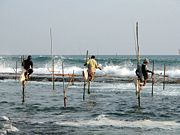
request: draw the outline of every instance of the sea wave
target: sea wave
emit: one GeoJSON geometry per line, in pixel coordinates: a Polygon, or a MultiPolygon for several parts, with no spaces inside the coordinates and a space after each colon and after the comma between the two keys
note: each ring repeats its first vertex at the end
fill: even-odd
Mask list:
{"type": "Polygon", "coordinates": [[[80,120],[70,121],[56,122],[57,125],[71,126],[78,127],[87,127],[92,126],[90,127],[105,126],[123,127],[130,128],[138,128],[153,129],[157,128],[164,129],[168,130],[167,129],[171,130],[174,129],[178,129],[180,127],[180,123],[178,123],[174,121],[154,121],[146,119],[145,120],[129,121],[113,119],[103,114],[100,115],[93,119],[87,120],[80,120]]]}
{"type": "MultiPolygon", "coordinates": [[[[136,68],[129,68],[125,66],[111,65],[105,65],[102,70],[96,70],[96,75],[104,75],[121,76],[125,76],[132,77],[136,76],[135,73],[136,68]]],[[[72,74],[74,71],[74,75],[75,74],[81,75],[84,68],[85,67],[73,66],[66,66],[68,67],[64,67],[64,73],[67,74],[72,74]]],[[[44,65],[46,66],[42,67],[35,67],[34,69],[34,73],[37,74],[48,74],[52,73],[52,67],[44,65]]],[[[15,73],[17,71],[18,73],[22,72],[22,68],[17,68],[17,69],[10,67],[6,67],[1,65],[0,68],[0,73],[15,73]]],[[[179,78],[180,76],[180,69],[167,69],[166,74],[169,77],[179,78]]],[[[55,65],[54,69],[55,73],[62,73],[62,68],[61,64],[57,64],[59,65],[55,65]]],[[[161,76],[163,76],[164,72],[163,70],[155,70],[155,73],[161,76]]]]}
{"type": "Polygon", "coordinates": [[[13,125],[9,118],[6,116],[1,116],[0,119],[0,133],[1,135],[5,135],[9,133],[16,132],[18,132],[20,130],[18,129],[14,126],[13,125]]]}
{"type": "MultiPolygon", "coordinates": [[[[98,63],[102,64],[103,66],[103,70],[97,70],[96,74],[100,75],[107,74],[107,75],[120,76],[128,76],[132,77],[135,76],[135,72],[137,65],[136,57],[134,56],[110,56],[106,55],[104,56],[98,56],[97,59],[98,63]]],[[[73,73],[81,75],[82,73],[83,67],[84,69],[83,64],[85,60],[85,56],[63,56],[58,55],[54,56],[54,68],[55,73],[62,73],[62,61],[64,64],[64,72],[67,74],[71,74],[73,73]]],[[[150,56],[147,58],[153,58],[155,61],[155,73],[162,75],[164,71],[163,70],[163,66],[165,62],[167,65],[166,70],[166,74],[170,77],[174,77],[179,78],[180,76],[180,68],[179,63],[180,61],[178,56],[150,56]]],[[[13,56],[9,55],[7,56],[0,56],[0,73],[11,73],[20,72],[22,71],[21,62],[21,56],[17,55],[18,56],[13,56]]],[[[52,69],[52,57],[49,55],[33,55],[32,59],[34,63],[34,73],[37,74],[44,74],[51,73],[52,69]]],[[[149,64],[149,68],[151,71],[152,67],[152,63],[149,64]]]]}

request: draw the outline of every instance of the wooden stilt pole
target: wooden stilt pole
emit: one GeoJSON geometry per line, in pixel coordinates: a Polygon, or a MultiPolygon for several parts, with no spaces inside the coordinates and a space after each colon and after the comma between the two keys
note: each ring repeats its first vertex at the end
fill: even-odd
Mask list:
{"type": "MultiPolygon", "coordinates": [[[[84,82],[83,95],[83,100],[85,100],[85,94],[86,84],[86,80],[84,76],[84,70],[83,72],[83,76],[84,82]]],[[[85,64],[87,62],[88,58],[88,51],[87,49],[86,55],[86,59],[85,64]]]]}
{"type": "Polygon", "coordinates": [[[54,77],[54,62],[53,49],[53,45],[52,34],[51,27],[50,30],[50,34],[51,48],[51,52],[52,66],[52,80],[53,90],[55,90],[55,83],[54,80],[55,82],[54,77]]]}
{"type": "Polygon", "coordinates": [[[21,58],[21,70],[23,71],[24,59],[24,55],[22,55],[21,58]],[[23,64],[23,65],[22,66],[22,64],[23,64]]]}
{"type": "MultiPolygon", "coordinates": [[[[140,61],[140,55],[139,40],[138,26],[138,22],[136,22],[135,31],[135,39],[136,43],[135,41],[136,45],[135,43],[135,48],[137,60],[137,69],[139,69],[140,61]]],[[[140,80],[141,79],[137,78],[136,83],[136,93],[138,100],[138,108],[140,108],[141,103],[140,105],[141,101],[140,103],[141,100],[140,99],[141,93],[140,95],[141,88],[140,84],[140,80]]]]}
{"type": "MultiPolygon", "coordinates": [[[[22,81],[22,85],[21,83],[22,87],[22,105],[25,101],[25,81],[22,81]]],[[[22,74],[23,72],[24,60],[24,56],[22,54],[21,59],[21,64],[22,74]]]]}
{"type": "Polygon", "coordinates": [[[85,92],[86,84],[86,80],[84,78],[84,82],[83,95],[83,100],[85,100],[85,92]]]}
{"type": "MultiPolygon", "coordinates": [[[[138,28],[138,22],[136,22],[136,44],[137,48],[136,52],[137,58],[137,69],[139,67],[140,63],[140,51],[139,42],[138,37],[139,39],[138,28]]],[[[138,98],[138,106],[140,109],[140,81],[138,77],[138,85],[137,83],[138,87],[138,94],[137,92],[138,98]]]]}
{"type": "Polygon", "coordinates": [[[16,76],[15,74],[15,80],[17,80],[17,60],[16,62],[16,68],[15,72],[16,76]]]}
{"type": "Polygon", "coordinates": [[[163,90],[165,90],[165,86],[166,76],[166,65],[164,63],[164,75],[163,86],[163,90]]]}
{"type": "Polygon", "coordinates": [[[66,108],[66,98],[67,100],[66,95],[66,90],[64,84],[65,83],[64,80],[64,63],[62,61],[62,68],[63,80],[63,88],[64,100],[64,108],[66,108]]]}
{"type": "Polygon", "coordinates": [[[50,40],[51,44],[50,42],[51,46],[51,57],[53,54],[53,45],[52,34],[51,27],[50,29],[50,40]]]}
{"type": "Polygon", "coordinates": [[[73,72],[72,81],[72,85],[74,85],[74,69],[73,72]]]}
{"type": "Polygon", "coordinates": [[[54,70],[54,59],[52,59],[52,80],[53,90],[55,90],[55,83],[54,70]]]}
{"type": "Polygon", "coordinates": [[[137,94],[138,96],[138,106],[140,109],[140,87],[139,83],[140,85],[140,80],[138,80],[138,90],[139,90],[137,94]]]}
{"type": "Polygon", "coordinates": [[[25,81],[23,81],[22,84],[22,103],[26,102],[25,101],[25,81]]]}
{"type": "Polygon", "coordinates": [[[90,94],[90,81],[88,79],[88,94],[90,94]]]}
{"type": "MultiPolygon", "coordinates": [[[[152,75],[152,93],[151,93],[153,97],[153,95],[154,83],[154,75],[152,75]]],[[[154,74],[154,60],[153,63],[152,71],[154,74]]]]}

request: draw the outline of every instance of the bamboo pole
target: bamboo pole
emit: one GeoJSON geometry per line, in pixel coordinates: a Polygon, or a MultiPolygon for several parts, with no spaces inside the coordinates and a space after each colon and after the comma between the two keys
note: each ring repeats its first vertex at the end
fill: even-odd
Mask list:
{"type": "MultiPolygon", "coordinates": [[[[85,77],[83,77],[84,79],[84,83],[83,96],[83,100],[85,100],[85,95],[86,83],[85,77]]],[[[85,64],[87,62],[88,58],[88,49],[86,53],[86,57],[85,64]]],[[[83,70],[83,74],[84,76],[84,72],[83,70]]]]}
{"type": "Polygon", "coordinates": [[[63,80],[63,88],[64,100],[64,108],[66,108],[66,98],[67,100],[66,95],[66,91],[64,83],[65,83],[64,78],[64,63],[62,61],[62,68],[63,80]]]}
{"type": "Polygon", "coordinates": [[[51,50],[51,56],[53,56],[53,45],[52,34],[51,27],[50,29],[50,38],[51,50]]]}
{"type": "Polygon", "coordinates": [[[74,85],[74,71],[73,69],[72,81],[72,85],[74,85]]]}
{"type": "Polygon", "coordinates": [[[83,100],[85,100],[85,92],[86,84],[86,80],[84,78],[84,83],[83,96],[83,100]]]}
{"type": "Polygon", "coordinates": [[[25,81],[23,81],[22,84],[22,103],[26,102],[25,101],[25,81]]]}
{"type": "Polygon", "coordinates": [[[52,66],[52,86],[54,91],[55,89],[55,83],[54,80],[55,82],[54,75],[54,62],[53,49],[53,45],[52,34],[51,27],[50,30],[50,36],[51,48],[51,52],[52,66]]]}
{"type": "Polygon", "coordinates": [[[90,94],[90,81],[88,79],[88,94],[90,94]]]}
{"type": "MultiPolygon", "coordinates": [[[[25,101],[25,81],[22,81],[22,85],[21,83],[22,87],[22,105],[25,101]]],[[[25,68],[23,68],[24,64],[24,55],[22,55],[21,58],[21,65],[22,73],[24,73],[23,69],[25,68]]]]}
{"type": "MultiPolygon", "coordinates": [[[[138,37],[139,39],[138,26],[138,22],[136,22],[136,38],[137,52],[137,69],[140,64],[140,52],[139,41],[138,37]]],[[[137,83],[138,87],[138,95],[137,93],[138,97],[138,106],[140,109],[140,81],[138,77],[138,85],[137,83]]]]}
{"type": "Polygon", "coordinates": [[[17,80],[17,60],[16,62],[16,68],[15,72],[16,76],[15,74],[15,80],[17,80]]]}
{"type": "Polygon", "coordinates": [[[21,70],[23,71],[24,59],[24,55],[22,55],[21,58],[21,70]],[[22,64],[23,64],[23,65],[22,66],[22,64]]]}
{"type": "Polygon", "coordinates": [[[139,39],[138,30],[138,22],[136,22],[136,38],[137,52],[137,63],[139,66],[140,62],[140,52],[139,41],[138,37],[139,39]]]}
{"type": "Polygon", "coordinates": [[[165,86],[166,76],[166,65],[164,63],[164,75],[163,86],[163,90],[165,90],[165,86]]]}
{"type": "Polygon", "coordinates": [[[52,59],[52,70],[53,68],[52,75],[52,80],[53,90],[55,90],[55,83],[54,70],[54,59],[52,59]]]}
{"type": "MultiPolygon", "coordinates": [[[[154,84],[154,74],[152,76],[152,93],[151,93],[153,97],[154,84]]],[[[152,72],[154,73],[154,60],[153,63],[152,72]]]]}
{"type": "Polygon", "coordinates": [[[140,85],[140,80],[138,80],[138,90],[139,90],[137,94],[138,94],[138,106],[140,109],[140,101],[141,103],[140,97],[140,93],[141,95],[140,91],[140,87],[139,83],[140,85]]]}

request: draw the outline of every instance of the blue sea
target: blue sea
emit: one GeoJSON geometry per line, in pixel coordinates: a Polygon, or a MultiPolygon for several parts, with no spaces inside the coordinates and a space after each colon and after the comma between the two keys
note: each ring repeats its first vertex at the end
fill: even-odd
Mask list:
{"type": "MultiPolygon", "coordinates": [[[[102,65],[103,69],[101,70],[97,70],[95,79],[91,83],[90,94],[88,94],[86,89],[85,99],[83,101],[83,92],[84,82],[81,76],[84,68],[85,55],[54,55],[55,71],[56,74],[62,74],[62,62],[63,62],[65,74],[72,74],[79,75],[81,81],[75,81],[73,85],[69,85],[68,81],[65,81],[65,86],[69,86],[66,90],[67,102],[66,109],[64,106],[63,85],[63,81],[55,81],[55,90],[52,89],[52,82],[45,79],[40,81],[35,79],[28,81],[25,90],[25,102],[22,102],[22,88],[19,79],[6,78],[2,78],[3,75],[9,76],[16,73],[17,70],[18,75],[22,72],[21,61],[21,55],[1,55],[0,59],[0,135],[47,135],[51,134],[56,135],[170,135],[180,135],[180,55],[172,55],[168,56],[164,55],[156,55],[141,56],[141,64],[144,58],[148,58],[150,62],[148,68],[152,71],[152,63],[154,60],[155,70],[155,74],[154,95],[151,95],[152,85],[150,80],[141,92],[141,105],[139,108],[137,97],[135,91],[135,86],[132,79],[136,77],[135,72],[137,65],[136,56],[126,55],[100,55],[96,56],[98,63],[102,65]],[[166,66],[166,84],[164,90],[162,81],[164,72],[164,63],[166,66]]],[[[51,56],[47,55],[32,55],[32,60],[34,64],[34,71],[31,77],[37,77],[46,74],[51,75],[52,65],[51,56]]]]}

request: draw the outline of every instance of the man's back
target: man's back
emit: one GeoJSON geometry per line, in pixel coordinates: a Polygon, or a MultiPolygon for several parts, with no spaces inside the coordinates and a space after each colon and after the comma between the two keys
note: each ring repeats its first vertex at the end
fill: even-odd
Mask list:
{"type": "Polygon", "coordinates": [[[32,61],[27,59],[28,60],[24,60],[23,63],[24,69],[28,70],[31,66],[32,68],[32,61]]]}
{"type": "Polygon", "coordinates": [[[88,64],[88,69],[95,71],[95,70],[97,67],[97,63],[95,59],[90,59],[89,61],[88,59],[87,66],[88,64]]]}

